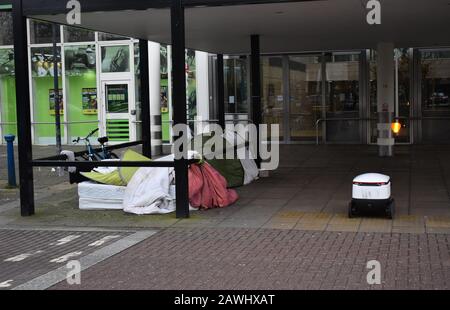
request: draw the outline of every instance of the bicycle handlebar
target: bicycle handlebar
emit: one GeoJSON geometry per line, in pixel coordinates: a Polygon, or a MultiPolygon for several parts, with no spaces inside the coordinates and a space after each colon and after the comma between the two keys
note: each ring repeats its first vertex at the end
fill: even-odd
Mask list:
{"type": "Polygon", "coordinates": [[[99,131],[99,128],[97,128],[95,129],[89,133],[86,137],[87,138],[89,138],[90,137],[98,131],[99,131]]]}
{"type": "Polygon", "coordinates": [[[83,140],[86,141],[88,141],[89,138],[98,131],[99,131],[99,128],[97,128],[93,130],[84,138],[76,137],[78,138],[72,141],[73,143],[77,143],[83,140]]]}

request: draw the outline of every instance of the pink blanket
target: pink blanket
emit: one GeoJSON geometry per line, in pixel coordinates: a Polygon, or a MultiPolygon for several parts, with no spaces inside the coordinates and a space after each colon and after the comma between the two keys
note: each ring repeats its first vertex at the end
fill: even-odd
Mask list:
{"type": "Polygon", "coordinates": [[[233,203],[238,199],[238,195],[234,189],[227,189],[227,183],[225,178],[216,170],[212,166],[205,162],[204,163],[191,165],[189,169],[189,197],[191,206],[196,208],[207,209],[217,207],[225,207],[233,203]]]}

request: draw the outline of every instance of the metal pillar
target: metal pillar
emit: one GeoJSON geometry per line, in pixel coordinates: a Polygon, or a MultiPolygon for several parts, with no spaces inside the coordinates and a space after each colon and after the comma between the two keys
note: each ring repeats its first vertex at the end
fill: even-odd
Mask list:
{"type": "Polygon", "coordinates": [[[143,140],[142,149],[142,154],[147,157],[152,158],[151,145],[151,132],[150,109],[149,80],[149,72],[148,49],[148,40],[139,40],[139,58],[140,80],[140,92],[141,114],[141,122],[142,142],[143,140]]]}
{"type": "Polygon", "coordinates": [[[378,136],[377,143],[379,147],[379,156],[383,157],[386,156],[388,157],[393,156],[393,151],[395,140],[392,135],[391,124],[393,120],[395,103],[394,92],[394,44],[390,43],[379,43],[377,47],[377,102],[378,122],[377,126],[378,132],[378,136]]]}
{"type": "Polygon", "coordinates": [[[22,0],[13,0],[12,5],[14,44],[15,78],[16,86],[16,103],[18,142],[19,175],[20,185],[20,207],[22,216],[29,216],[34,214],[34,196],[33,179],[32,156],[31,124],[30,107],[29,77],[28,70],[28,63],[26,18],[23,14],[22,5],[22,0]]]}
{"type": "Polygon", "coordinates": [[[260,60],[260,44],[259,35],[252,35],[251,38],[251,101],[252,105],[251,109],[252,113],[252,119],[257,128],[257,157],[256,162],[259,169],[261,165],[260,150],[259,125],[261,124],[262,113],[261,106],[261,83],[260,60]]]}
{"type": "MultiPolygon", "coordinates": [[[[52,40],[53,46],[52,44],[53,54],[53,73],[54,91],[54,95],[55,125],[56,147],[58,156],[62,150],[61,139],[61,124],[60,111],[61,95],[59,92],[59,83],[58,60],[58,53],[57,40],[58,42],[57,33],[57,27],[60,27],[56,24],[52,24],[52,40]]],[[[60,170],[58,167],[58,171],[60,170]]]]}
{"type": "MultiPolygon", "coordinates": [[[[174,125],[183,126],[187,127],[186,87],[185,60],[185,34],[184,11],[183,0],[172,0],[171,5],[171,26],[172,48],[172,73],[173,79],[172,83],[173,91],[173,121],[174,125]]],[[[182,159],[176,159],[174,164],[175,168],[176,198],[176,218],[185,218],[189,217],[188,175],[187,149],[182,146],[180,150],[182,154],[182,159]]],[[[182,139],[184,146],[187,146],[187,134],[175,136],[173,140],[182,139]]],[[[187,130],[183,131],[187,133],[187,130]]]]}
{"type": "Polygon", "coordinates": [[[196,86],[197,108],[197,117],[201,120],[196,126],[196,134],[202,133],[205,131],[209,130],[208,122],[204,122],[210,119],[210,114],[209,77],[208,73],[209,61],[208,53],[199,51],[195,51],[196,71],[196,86]]]}
{"type": "Polygon", "coordinates": [[[8,186],[11,187],[15,187],[17,186],[16,179],[15,168],[14,151],[14,147],[13,143],[15,139],[15,135],[9,134],[4,136],[6,143],[7,141],[7,157],[8,177],[8,186]]]}
{"type": "Polygon", "coordinates": [[[225,127],[225,100],[224,95],[225,97],[224,90],[224,62],[223,55],[218,53],[217,58],[217,96],[218,118],[218,123],[222,128],[224,131],[225,127]]]}

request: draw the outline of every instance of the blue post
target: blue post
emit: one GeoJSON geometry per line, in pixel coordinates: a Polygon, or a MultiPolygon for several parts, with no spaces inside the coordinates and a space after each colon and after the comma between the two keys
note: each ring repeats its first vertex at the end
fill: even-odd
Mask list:
{"type": "Polygon", "coordinates": [[[13,187],[17,187],[16,180],[15,169],[14,154],[14,150],[13,143],[15,139],[15,135],[9,134],[4,136],[5,139],[7,143],[7,152],[8,172],[8,182],[9,186],[13,187]]]}

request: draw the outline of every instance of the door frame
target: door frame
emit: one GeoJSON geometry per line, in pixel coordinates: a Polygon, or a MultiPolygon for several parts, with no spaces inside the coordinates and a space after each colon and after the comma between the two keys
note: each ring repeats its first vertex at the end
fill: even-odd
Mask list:
{"type": "Polygon", "coordinates": [[[107,129],[106,127],[108,119],[127,119],[129,122],[129,141],[136,141],[136,130],[135,126],[136,118],[136,112],[132,113],[133,110],[136,111],[134,96],[134,91],[132,91],[132,81],[123,79],[121,80],[101,80],[101,95],[99,116],[100,120],[99,126],[100,128],[100,134],[103,136],[107,136],[107,129]],[[128,88],[128,113],[118,113],[118,118],[110,118],[106,110],[107,104],[106,93],[106,89],[107,85],[122,85],[126,84],[128,88]]]}
{"type": "MultiPolygon", "coordinates": [[[[136,99],[135,92],[136,88],[135,81],[135,65],[134,61],[135,55],[134,48],[135,40],[131,39],[130,40],[108,41],[99,41],[96,46],[97,70],[99,77],[97,81],[98,96],[99,110],[98,116],[99,122],[99,134],[106,137],[106,111],[105,84],[128,84],[128,99],[129,103],[128,107],[129,129],[129,141],[136,141],[137,135],[137,124],[136,115],[132,115],[132,110],[136,110],[136,99]],[[102,72],[102,47],[112,47],[114,46],[128,46],[129,50],[129,72],[102,72]]],[[[123,143],[121,142],[109,142],[112,144],[123,143]]]]}

